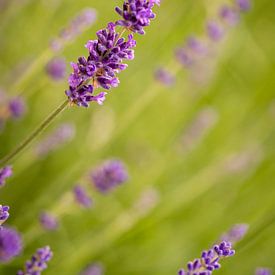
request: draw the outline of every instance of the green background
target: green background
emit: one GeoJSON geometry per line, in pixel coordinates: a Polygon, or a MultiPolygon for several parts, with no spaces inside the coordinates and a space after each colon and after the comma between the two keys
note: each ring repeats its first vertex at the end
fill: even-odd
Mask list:
{"type": "MultiPolygon", "coordinates": [[[[256,267],[263,265],[275,269],[275,190],[274,186],[275,158],[274,126],[275,118],[275,2],[271,0],[254,0],[252,11],[242,15],[241,23],[229,30],[223,42],[213,46],[213,52],[210,58],[201,60],[199,68],[191,73],[181,68],[174,58],[174,49],[183,43],[190,34],[204,36],[206,19],[216,16],[218,8],[227,0],[163,0],[160,8],[156,7],[157,18],[146,30],[146,36],[137,36],[136,59],[128,62],[129,68],[120,74],[120,86],[109,93],[103,106],[92,104],[89,109],[73,107],[67,110],[36,140],[34,144],[14,161],[14,175],[0,192],[1,204],[11,205],[11,215],[6,225],[15,227],[22,233],[25,245],[23,254],[8,264],[0,264],[0,274],[14,274],[38,247],[50,245],[55,255],[44,274],[77,274],[91,262],[100,262],[104,265],[106,274],[131,275],[174,274],[216,241],[221,234],[237,223],[249,223],[250,230],[244,239],[236,245],[236,255],[222,262],[223,267],[215,274],[253,274],[256,267]],[[90,185],[87,179],[89,171],[104,160],[113,157],[123,159],[129,170],[131,180],[108,195],[100,195],[91,187],[89,191],[95,201],[91,210],[80,209],[70,198],[70,190],[75,183],[90,185]],[[33,148],[62,122],[73,122],[76,126],[76,135],[73,140],[42,159],[36,158],[33,148]],[[199,114],[206,108],[212,110],[215,118],[203,132],[199,130],[188,151],[183,141],[199,114]],[[170,88],[165,88],[154,80],[153,73],[158,65],[165,66],[177,75],[177,84],[170,88]],[[44,232],[37,220],[39,213],[44,210],[49,211],[60,217],[60,228],[55,232],[44,232]],[[146,194],[148,199],[139,199],[146,194]],[[202,78],[205,82],[197,83],[202,78]]],[[[9,121],[0,136],[0,153],[2,157],[17,144],[52,110],[64,99],[64,91],[67,87],[66,80],[54,83],[45,73],[44,67],[50,55],[43,55],[48,48],[49,43],[68,22],[85,7],[91,7],[97,10],[98,19],[93,26],[78,37],[59,54],[66,58],[68,75],[70,71],[69,63],[81,55],[87,55],[84,45],[88,39],[94,39],[96,30],[106,27],[107,22],[118,19],[113,9],[123,1],[67,0],[9,0],[1,11],[0,24],[0,87],[12,96],[21,93],[27,102],[28,112],[24,118],[15,122],[9,121]],[[19,86],[15,83],[24,77],[19,86]]]]}

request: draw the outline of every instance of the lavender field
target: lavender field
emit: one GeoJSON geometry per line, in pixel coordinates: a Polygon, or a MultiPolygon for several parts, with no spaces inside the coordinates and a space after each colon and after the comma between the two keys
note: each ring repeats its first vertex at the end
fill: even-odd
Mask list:
{"type": "Polygon", "coordinates": [[[275,18],[275,2],[271,0],[113,0],[106,1],[85,0],[0,0],[0,275],[104,275],[173,275],[247,274],[266,275],[275,274],[275,18]]]}

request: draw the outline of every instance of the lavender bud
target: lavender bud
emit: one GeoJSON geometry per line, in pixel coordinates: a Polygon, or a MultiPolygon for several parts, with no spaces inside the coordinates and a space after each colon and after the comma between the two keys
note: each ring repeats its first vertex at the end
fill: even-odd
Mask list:
{"type": "Polygon", "coordinates": [[[46,71],[49,76],[54,80],[59,81],[57,80],[61,80],[65,77],[66,71],[66,63],[65,59],[56,57],[49,61],[49,62],[46,67],[46,71]]]}
{"type": "Polygon", "coordinates": [[[4,186],[6,182],[6,179],[12,176],[13,173],[12,170],[11,166],[6,166],[2,168],[0,168],[0,187],[4,186]]]}
{"type": "Polygon", "coordinates": [[[49,231],[57,229],[59,225],[58,221],[56,217],[48,213],[44,212],[40,214],[39,221],[41,225],[45,230],[49,230],[49,231]]]}
{"type": "Polygon", "coordinates": [[[9,110],[12,118],[18,118],[22,117],[25,112],[26,109],[25,102],[22,98],[18,97],[17,98],[13,98],[13,99],[9,101],[9,110]]]}
{"type": "Polygon", "coordinates": [[[104,270],[103,271],[103,266],[101,264],[97,263],[95,264],[93,264],[88,267],[80,274],[83,275],[102,275],[104,270]]]}
{"type": "Polygon", "coordinates": [[[173,85],[175,82],[175,77],[167,70],[163,68],[158,68],[155,72],[154,76],[156,77],[154,78],[162,84],[168,87],[173,85]]]}
{"type": "Polygon", "coordinates": [[[25,267],[24,271],[21,270],[17,272],[17,275],[39,275],[47,268],[47,264],[51,259],[53,254],[49,246],[46,246],[46,247],[38,249],[36,252],[36,254],[32,256],[31,260],[29,260],[25,263],[25,267]]]}
{"type": "Polygon", "coordinates": [[[92,201],[90,197],[87,194],[85,189],[79,185],[76,185],[73,190],[75,199],[78,204],[86,208],[90,208],[92,203],[92,201]]]}
{"type": "Polygon", "coordinates": [[[13,229],[5,227],[2,227],[0,231],[0,261],[3,262],[8,262],[21,253],[22,249],[22,242],[21,237],[17,231],[13,229]]]}
{"type": "Polygon", "coordinates": [[[272,270],[268,268],[264,268],[260,267],[262,268],[257,268],[255,274],[256,275],[272,275],[272,270]]]}
{"type": "Polygon", "coordinates": [[[240,18],[239,14],[236,10],[229,6],[225,5],[223,6],[222,6],[219,13],[220,13],[220,16],[223,21],[230,26],[234,26],[239,22],[240,18]]]}
{"type": "Polygon", "coordinates": [[[240,11],[245,12],[249,10],[250,10],[251,6],[250,0],[236,0],[236,3],[240,10],[240,11]]]}
{"type": "Polygon", "coordinates": [[[125,182],[128,178],[128,174],[125,166],[121,161],[117,160],[108,160],[103,163],[103,164],[92,171],[91,178],[96,188],[99,192],[105,193],[113,189],[117,186],[125,182]]]}
{"type": "Polygon", "coordinates": [[[214,21],[210,21],[209,23],[208,21],[207,28],[208,36],[212,41],[216,42],[220,41],[223,37],[224,33],[224,31],[221,25],[214,21]]]}
{"type": "Polygon", "coordinates": [[[9,209],[9,206],[4,206],[0,205],[0,226],[7,220],[9,216],[9,211],[8,213],[9,209]]]}
{"type": "Polygon", "coordinates": [[[237,224],[233,226],[229,231],[225,233],[221,236],[221,240],[224,241],[229,242],[233,244],[239,241],[244,237],[248,230],[249,226],[248,224],[237,224]]]}

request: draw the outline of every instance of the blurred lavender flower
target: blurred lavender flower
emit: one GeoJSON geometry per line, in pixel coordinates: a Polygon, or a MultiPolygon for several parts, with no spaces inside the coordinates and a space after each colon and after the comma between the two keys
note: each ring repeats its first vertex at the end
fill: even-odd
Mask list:
{"type": "Polygon", "coordinates": [[[194,36],[192,36],[187,39],[187,47],[197,56],[202,56],[206,54],[208,50],[207,51],[207,47],[205,43],[206,42],[204,42],[198,38],[194,36]]]}
{"type": "Polygon", "coordinates": [[[218,245],[213,245],[215,246],[211,249],[203,252],[201,257],[200,259],[196,259],[192,262],[187,263],[187,272],[183,269],[180,270],[178,274],[181,275],[208,275],[212,274],[212,270],[213,271],[220,268],[221,266],[219,262],[220,260],[224,258],[229,257],[235,254],[235,252],[232,248],[231,243],[226,242],[222,242],[218,245]]]}
{"type": "Polygon", "coordinates": [[[17,231],[13,229],[5,227],[2,227],[0,231],[0,262],[8,262],[21,253],[22,249],[22,242],[21,237],[17,231]]]}
{"type": "Polygon", "coordinates": [[[220,10],[219,14],[221,18],[224,22],[230,26],[235,26],[239,21],[240,20],[240,16],[238,12],[232,7],[227,5],[223,5],[220,10]]]}
{"type": "Polygon", "coordinates": [[[155,79],[161,83],[162,84],[169,87],[170,86],[172,86],[175,82],[175,78],[169,71],[164,68],[158,68],[155,72],[155,79]]]}
{"type": "Polygon", "coordinates": [[[221,40],[223,38],[224,34],[224,30],[220,24],[214,21],[209,21],[207,25],[207,28],[208,36],[212,41],[217,42],[221,40]]]}
{"type": "Polygon", "coordinates": [[[244,12],[248,11],[251,7],[251,5],[250,0],[236,0],[236,3],[240,10],[240,11],[244,12]]]}
{"type": "Polygon", "coordinates": [[[82,275],[102,275],[103,273],[103,266],[101,264],[95,263],[97,264],[93,264],[88,267],[80,274],[82,275]]]}
{"type": "Polygon", "coordinates": [[[37,155],[41,157],[45,156],[46,155],[50,152],[55,150],[71,140],[72,140],[75,134],[75,126],[69,123],[65,123],[61,125],[53,132],[38,144],[35,150],[37,155]]]}
{"type": "Polygon", "coordinates": [[[7,220],[9,216],[9,212],[8,212],[9,210],[9,206],[4,206],[0,205],[0,228],[2,224],[7,220]]]}
{"type": "Polygon", "coordinates": [[[117,186],[125,182],[128,178],[128,174],[125,166],[121,161],[117,160],[108,160],[103,163],[103,164],[92,171],[91,178],[94,184],[98,191],[105,193],[113,189],[117,186]]]}
{"type": "Polygon", "coordinates": [[[193,59],[191,55],[186,47],[183,47],[176,49],[175,54],[176,59],[178,60],[180,64],[184,66],[186,68],[190,68],[193,64],[194,63],[193,59]]]}
{"type": "Polygon", "coordinates": [[[44,229],[49,230],[55,230],[57,229],[59,225],[58,221],[56,217],[46,212],[42,212],[40,215],[39,219],[40,223],[44,229]]]}
{"type": "Polygon", "coordinates": [[[46,71],[49,76],[54,80],[61,80],[65,77],[66,73],[66,62],[64,58],[60,58],[56,57],[49,61],[46,67],[46,71]]]}
{"type": "Polygon", "coordinates": [[[221,236],[221,240],[224,241],[229,242],[233,244],[239,241],[244,237],[247,232],[249,228],[249,225],[247,224],[237,224],[233,226],[229,231],[225,233],[221,236]]]}
{"type": "Polygon", "coordinates": [[[262,268],[257,268],[255,274],[256,275],[272,275],[272,270],[268,268],[264,268],[260,267],[262,268]]]}
{"type": "Polygon", "coordinates": [[[127,0],[129,1],[124,1],[123,8],[122,10],[118,7],[115,9],[118,14],[123,17],[123,19],[116,22],[116,24],[125,27],[130,30],[134,32],[136,32],[143,35],[145,32],[143,28],[150,25],[150,20],[155,18],[155,14],[152,12],[152,8],[153,8],[155,4],[160,5],[160,0],[127,0]]]}
{"type": "Polygon", "coordinates": [[[11,166],[6,166],[2,168],[0,168],[0,187],[4,186],[6,182],[6,179],[12,176],[13,173],[12,170],[11,166]]]}
{"type": "Polygon", "coordinates": [[[22,98],[18,97],[16,98],[14,98],[9,101],[9,111],[11,115],[12,118],[16,118],[23,117],[21,116],[25,113],[26,107],[25,102],[22,98]]]}
{"type": "Polygon", "coordinates": [[[63,48],[65,44],[72,41],[79,35],[87,29],[89,29],[94,23],[97,17],[97,15],[96,10],[88,8],[80,12],[80,14],[75,17],[68,26],[63,29],[60,33],[58,37],[52,41],[51,42],[51,48],[55,51],[59,51],[63,48]]]}
{"type": "Polygon", "coordinates": [[[79,185],[76,185],[73,190],[74,196],[77,203],[86,208],[90,208],[92,203],[92,201],[90,197],[87,194],[84,188],[79,185]]]}
{"type": "Polygon", "coordinates": [[[21,270],[17,272],[17,275],[40,275],[44,269],[45,270],[47,267],[47,261],[48,263],[51,259],[53,254],[49,246],[46,246],[46,247],[38,249],[36,252],[36,254],[32,256],[31,260],[29,260],[25,263],[25,267],[24,271],[21,270]]]}

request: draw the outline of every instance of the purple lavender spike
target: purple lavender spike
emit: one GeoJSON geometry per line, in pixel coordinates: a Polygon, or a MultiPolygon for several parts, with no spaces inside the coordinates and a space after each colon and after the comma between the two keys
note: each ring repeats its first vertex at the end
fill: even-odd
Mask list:
{"type": "Polygon", "coordinates": [[[247,232],[249,228],[249,225],[247,224],[237,224],[233,226],[229,231],[225,233],[221,236],[221,240],[224,241],[233,243],[233,244],[239,241],[244,237],[247,232]]]}
{"type": "Polygon", "coordinates": [[[39,217],[39,221],[42,227],[46,230],[52,231],[57,229],[59,225],[59,223],[56,217],[51,214],[50,214],[46,212],[42,212],[39,217]]]}
{"type": "Polygon", "coordinates": [[[75,199],[78,204],[86,208],[90,208],[92,203],[92,201],[91,199],[86,192],[86,190],[82,187],[80,185],[76,185],[73,190],[75,199]]]}
{"type": "Polygon", "coordinates": [[[161,83],[162,84],[168,87],[172,86],[175,82],[175,77],[167,70],[163,68],[158,68],[155,72],[155,79],[161,83]]]}
{"type": "Polygon", "coordinates": [[[176,59],[186,68],[190,68],[193,64],[194,62],[193,58],[187,49],[183,47],[184,48],[178,48],[175,52],[176,59]]]}
{"type": "Polygon", "coordinates": [[[0,205],[0,228],[2,224],[8,219],[9,215],[9,206],[4,206],[0,205]]]}
{"type": "Polygon", "coordinates": [[[21,270],[17,272],[17,275],[39,275],[47,268],[47,264],[51,259],[53,255],[53,254],[49,246],[48,246],[41,248],[36,251],[35,255],[32,256],[31,260],[29,260],[25,263],[25,267],[24,270],[21,270]]]}
{"type": "Polygon", "coordinates": [[[65,77],[66,73],[66,62],[64,58],[60,58],[56,57],[49,61],[46,67],[46,71],[49,76],[54,80],[59,81],[57,80],[61,80],[65,77]]]}
{"type": "Polygon", "coordinates": [[[222,26],[220,25],[215,21],[209,21],[207,25],[207,30],[208,36],[212,41],[217,42],[221,40],[223,38],[224,34],[224,30],[222,26]]]}
{"type": "Polygon", "coordinates": [[[251,4],[250,0],[236,0],[236,5],[239,7],[240,11],[245,12],[251,9],[251,4]]]}
{"type": "Polygon", "coordinates": [[[227,242],[221,242],[220,244],[216,245],[214,245],[210,250],[202,252],[201,258],[197,259],[196,258],[193,262],[189,262],[187,265],[187,272],[183,269],[180,270],[178,274],[180,275],[184,274],[185,275],[211,275],[213,270],[219,269],[221,266],[219,262],[221,259],[232,256],[236,253],[235,252],[232,248],[231,243],[227,242]]]}
{"type": "Polygon", "coordinates": [[[5,227],[2,227],[0,231],[0,262],[8,262],[12,260],[12,259],[20,254],[22,250],[22,242],[21,237],[17,231],[13,229],[5,227]]]}
{"type": "Polygon", "coordinates": [[[0,168],[0,187],[4,186],[6,182],[6,179],[12,176],[13,173],[12,170],[11,166],[6,166],[2,168],[0,168]]]}
{"type": "Polygon", "coordinates": [[[18,97],[17,97],[10,100],[8,105],[10,114],[11,114],[11,117],[16,119],[22,117],[26,110],[26,107],[25,102],[22,98],[18,97]]]}
{"type": "Polygon", "coordinates": [[[221,18],[224,22],[230,26],[234,26],[238,23],[240,19],[240,15],[239,14],[234,8],[227,5],[223,5],[225,6],[222,6],[219,13],[221,18]]]}
{"type": "Polygon", "coordinates": [[[91,178],[94,184],[98,191],[105,193],[113,189],[117,186],[125,182],[128,178],[128,174],[125,166],[121,161],[117,160],[109,160],[103,163],[103,164],[92,171],[91,178]]]}
{"type": "Polygon", "coordinates": [[[267,268],[259,267],[261,268],[257,268],[255,274],[256,275],[272,275],[272,270],[268,268],[267,268]]]}

